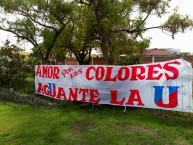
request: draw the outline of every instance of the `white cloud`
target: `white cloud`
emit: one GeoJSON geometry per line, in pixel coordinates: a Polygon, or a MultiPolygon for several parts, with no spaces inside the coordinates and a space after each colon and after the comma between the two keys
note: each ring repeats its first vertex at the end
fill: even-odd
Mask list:
{"type": "MultiPolygon", "coordinates": [[[[146,36],[150,36],[152,38],[151,41],[150,48],[169,48],[180,49],[182,53],[183,52],[189,52],[193,53],[193,41],[192,43],[193,35],[193,31],[188,30],[184,33],[179,33],[176,35],[174,40],[169,36],[165,34],[160,30],[151,30],[146,33],[146,36]]],[[[193,17],[193,10],[192,5],[193,7],[193,1],[191,0],[173,0],[171,4],[171,8],[172,7],[178,6],[179,8],[179,12],[184,15],[185,14],[189,15],[192,19],[193,17]]]]}

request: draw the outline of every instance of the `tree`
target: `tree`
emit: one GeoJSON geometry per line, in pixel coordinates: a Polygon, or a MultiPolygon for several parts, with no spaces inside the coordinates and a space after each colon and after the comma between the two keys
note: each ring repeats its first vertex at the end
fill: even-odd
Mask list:
{"type": "Polygon", "coordinates": [[[43,51],[37,51],[40,52],[41,56],[45,63],[47,61],[52,50],[58,38],[66,27],[66,26],[70,24],[72,20],[71,18],[71,14],[73,10],[73,7],[71,3],[65,2],[62,0],[40,0],[42,1],[32,0],[27,1],[25,0],[6,0],[2,3],[0,3],[0,6],[2,9],[3,14],[7,16],[12,15],[16,19],[9,19],[5,18],[1,19],[1,24],[0,29],[9,32],[13,33],[18,39],[18,41],[24,40],[29,42],[35,47],[33,48],[41,49],[46,52],[45,53],[45,54],[41,53],[43,51]]]}
{"type": "Polygon", "coordinates": [[[96,47],[95,42],[96,39],[95,34],[92,28],[92,16],[89,9],[87,9],[83,6],[76,4],[76,6],[74,6],[73,17],[72,25],[69,25],[68,28],[63,31],[62,34],[58,40],[57,43],[55,51],[59,51],[62,52],[56,48],[60,48],[74,54],[76,58],[80,65],[84,64],[88,64],[90,63],[91,53],[91,49],[95,47],[96,47]]]}
{"type": "Polygon", "coordinates": [[[89,9],[87,9],[84,7],[77,5],[76,10],[74,14],[74,18],[73,25],[72,29],[71,34],[70,48],[71,52],[75,54],[76,58],[80,65],[84,64],[88,64],[90,63],[91,55],[91,49],[95,47],[94,42],[95,38],[95,34],[92,28],[92,16],[89,9]]]}
{"type": "Polygon", "coordinates": [[[167,21],[158,25],[147,25],[147,21],[153,16],[157,16],[157,18],[161,18],[166,14],[168,14],[169,6],[171,0],[73,0],[40,0],[42,1],[32,0],[27,1],[25,0],[5,0],[5,2],[0,4],[0,6],[5,14],[15,14],[16,20],[12,21],[6,18],[1,20],[1,24],[0,29],[10,32],[16,35],[19,40],[26,40],[34,45],[36,51],[36,55],[43,57],[45,61],[48,59],[51,52],[54,52],[57,57],[61,59],[62,56],[65,55],[67,50],[74,53],[80,64],[86,63],[84,62],[90,59],[91,48],[96,47],[100,47],[107,64],[116,64],[119,60],[119,55],[123,53],[124,54],[131,55],[136,52],[141,56],[143,51],[149,45],[150,39],[148,38],[144,38],[143,34],[150,29],[160,29],[169,32],[173,38],[179,32],[183,32],[187,29],[193,27],[193,22],[189,17],[178,14],[177,10],[170,14],[167,21]]]}
{"type": "Polygon", "coordinates": [[[132,51],[137,45],[141,51],[148,45],[149,39],[143,38],[143,33],[150,29],[154,29],[158,28],[171,33],[172,37],[179,32],[184,32],[184,30],[193,26],[193,21],[187,16],[183,16],[179,14],[175,11],[168,19],[165,23],[155,26],[147,26],[146,23],[149,18],[153,15],[156,15],[159,19],[163,16],[168,13],[169,3],[170,5],[171,0],[145,0],[147,1],[141,0],[107,0],[77,0],[78,3],[86,7],[91,10],[94,16],[95,20],[93,23],[93,29],[95,30],[96,36],[99,36],[99,43],[104,57],[107,64],[111,64],[114,63],[115,56],[119,55],[119,53],[125,50],[121,48],[127,47],[127,51],[128,50],[132,51]],[[116,44],[124,44],[122,46],[116,44]],[[133,41],[135,43],[129,43],[133,41]]]}

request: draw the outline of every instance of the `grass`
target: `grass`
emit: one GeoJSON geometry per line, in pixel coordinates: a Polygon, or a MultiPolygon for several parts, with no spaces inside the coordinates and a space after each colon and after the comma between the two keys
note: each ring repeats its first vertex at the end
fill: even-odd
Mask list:
{"type": "Polygon", "coordinates": [[[0,102],[0,145],[18,145],[22,144],[33,145],[129,145],[152,145],[166,145],[179,144],[186,145],[193,144],[193,120],[188,118],[184,118],[177,114],[169,118],[151,112],[154,110],[149,111],[145,111],[142,109],[131,108],[124,112],[122,107],[110,107],[106,106],[98,107],[93,109],[88,107],[84,108],[80,108],[78,104],[73,102],[64,102],[63,104],[53,108],[49,108],[34,106],[30,106],[22,104],[18,104],[7,102],[0,102]]]}
{"type": "Polygon", "coordinates": [[[28,74],[26,78],[22,83],[22,85],[21,83],[18,87],[18,84],[14,84],[15,87],[18,92],[30,94],[34,94],[35,90],[34,83],[34,78],[33,74],[28,74]]]}

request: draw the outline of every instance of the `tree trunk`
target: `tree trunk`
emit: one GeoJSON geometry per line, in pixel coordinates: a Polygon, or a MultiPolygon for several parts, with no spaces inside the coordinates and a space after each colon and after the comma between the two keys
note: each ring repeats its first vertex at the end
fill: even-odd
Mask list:
{"type": "Polygon", "coordinates": [[[106,44],[101,44],[101,49],[103,54],[104,60],[105,58],[105,63],[108,65],[112,64],[111,63],[110,59],[107,48],[108,47],[104,46],[106,44]]]}

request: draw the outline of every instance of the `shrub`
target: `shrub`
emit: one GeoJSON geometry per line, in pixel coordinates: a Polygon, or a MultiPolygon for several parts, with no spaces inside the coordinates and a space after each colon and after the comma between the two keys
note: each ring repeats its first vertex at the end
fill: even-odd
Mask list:
{"type": "Polygon", "coordinates": [[[10,45],[10,42],[8,41],[7,40],[2,48],[1,46],[0,53],[0,86],[7,87],[18,87],[22,85],[26,77],[27,64],[24,57],[18,53],[22,50],[21,49],[14,45],[10,45]]]}

